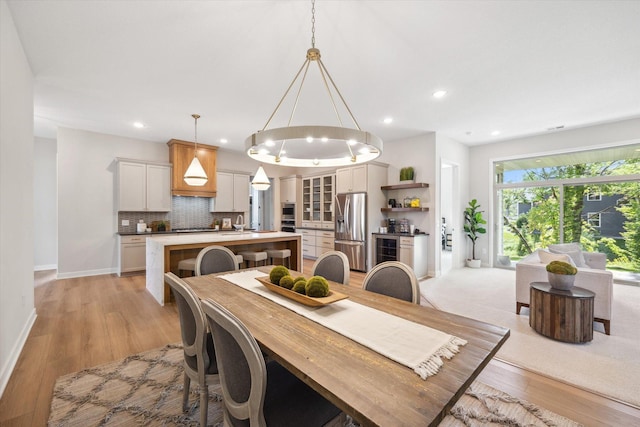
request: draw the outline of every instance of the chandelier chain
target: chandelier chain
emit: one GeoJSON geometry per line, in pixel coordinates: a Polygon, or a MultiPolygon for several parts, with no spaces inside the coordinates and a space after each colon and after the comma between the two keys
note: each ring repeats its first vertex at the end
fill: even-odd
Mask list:
{"type": "Polygon", "coordinates": [[[311,31],[312,35],[311,42],[312,48],[315,48],[315,0],[312,0],[312,14],[311,25],[312,23],[311,31]]]}

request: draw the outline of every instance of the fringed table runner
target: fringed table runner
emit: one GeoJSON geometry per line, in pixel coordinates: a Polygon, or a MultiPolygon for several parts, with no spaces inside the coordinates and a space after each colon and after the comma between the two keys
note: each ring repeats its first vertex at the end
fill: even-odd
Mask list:
{"type": "Polygon", "coordinates": [[[349,300],[342,300],[320,307],[309,307],[293,301],[285,297],[270,291],[257,281],[256,277],[265,276],[264,272],[253,270],[222,275],[218,277],[271,300],[315,322],[357,342],[395,361],[412,369],[423,379],[436,374],[443,363],[442,358],[450,359],[459,351],[459,347],[466,344],[465,340],[428,327],[349,300]]]}

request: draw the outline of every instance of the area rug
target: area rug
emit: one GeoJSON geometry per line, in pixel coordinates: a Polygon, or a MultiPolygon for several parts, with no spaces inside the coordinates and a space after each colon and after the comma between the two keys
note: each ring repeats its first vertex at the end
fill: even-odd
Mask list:
{"type": "MultiPolygon", "coordinates": [[[[183,378],[181,345],[173,344],[162,348],[130,356],[124,359],[60,377],[55,384],[48,426],[128,426],[135,425],[158,426],[197,426],[199,421],[198,390],[192,383],[190,394],[191,405],[187,413],[182,412],[183,378]]],[[[465,393],[440,425],[445,426],[472,426],[495,425],[522,426],[578,426],[574,422],[549,411],[513,397],[476,381],[465,393]]],[[[208,424],[217,427],[223,425],[219,385],[209,388],[208,424]]],[[[345,427],[358,426],[348,418],[345,427]]]]}
{"type": "Polygon", "coordinates": [[[555,341],[536,333],[529,325],[529,309],[523,307],[521,315],[515,315],[515,271],[495,268],[484,268],[478,269],[462,268],[453,270],[438,278],[426,280],[420,283],[422,296],[438,309],[509,328],[512,333],[495,357],[521,367],[598,394],[640,407],[640,335],[637,330],[640,320],[640,287],[614,284],[611,329],[611,335],[605,335],[601,323],[594,323],[593,341],[583,344],[572,344],[555,341]]]}

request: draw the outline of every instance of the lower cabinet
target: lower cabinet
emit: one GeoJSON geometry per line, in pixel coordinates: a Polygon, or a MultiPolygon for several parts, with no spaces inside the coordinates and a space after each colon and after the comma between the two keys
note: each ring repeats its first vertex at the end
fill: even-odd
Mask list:
{"type": "Polygon", "coordinates": [[[119,236],[120,243],[119,247],[120,251],[120,263],[119,274],[146,270],[146,236],[141,236],[134,235],[130,236],[119,236]]]}
{"type": "Polygon", "coordinates": [[[303,257],[314,259],[328,251],[334,250],[334,245],[335,235],[334,231],[311,229],[295,229],[302,235],[303,257]]]}

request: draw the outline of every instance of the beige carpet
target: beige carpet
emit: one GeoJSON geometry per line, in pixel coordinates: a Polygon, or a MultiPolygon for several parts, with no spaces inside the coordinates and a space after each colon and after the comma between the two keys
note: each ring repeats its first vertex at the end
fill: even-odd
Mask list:
{"type": "MultiPolygon", "coordinates": [[[[127,426],[136,425],[159,426],[198,426],[199,415],[197,387],[192,385],[190,392],[193,405],[185,415],[181,410],[182,388],[182,350],[180,345],[169,345],[163,348],[131,356],[121,360],[61,377],[56,381],[48,426],[127,426]]],[[[578,424],[556,414],[512,397],[479,382],[474,382],[440,425],[445,426],[474,426],[497,425],[520,426],[577,426],[578,424]]],[[[218,386],[210,388],[210,398],[208,416],[209,425],[222,426],[222,415],[218,386]]],[[[355,425],[348,420],[348,426],[355,425]]]]}
{"type": "Polygon", "coordinates": [[[560,380],[573,385],[640,407],[640,333],[637,328],[640,323],[640,287],[614,284],[613,295],[614,302],[610,336],[605,335],[601,323],[594,323],[594,340],[584,344],[571,344],[555,341],[538,334],[529,327],[528,309],[523,309],[521,315],[515,315],[515,270],[485,268],[479,269],[462,268],[453,270],[441,277],[420,282],[422,296],[439,309],[509,328],[512,334],[495,357],[522,367],[560,380]]]}

